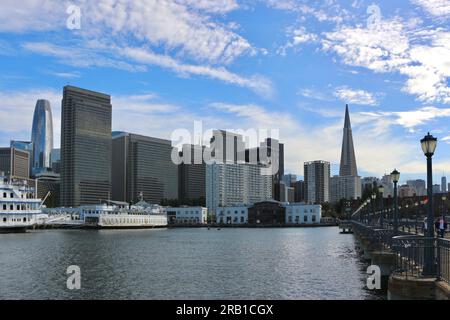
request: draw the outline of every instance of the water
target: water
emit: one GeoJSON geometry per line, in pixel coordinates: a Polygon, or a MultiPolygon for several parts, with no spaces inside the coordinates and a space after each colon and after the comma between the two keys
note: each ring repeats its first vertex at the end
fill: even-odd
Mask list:
{"type": "Polygon", "coordinates": [[[366,265],[361,262],[355,250],[355,241],[352,235],[339,234],[339,229],[332,228],[243,229],[225,229],[219,230],[189,229],[136,230],[130,231],[54,230],[36,231],[25,234],[0,234],[0,299],[6,299],[379,299],[383,297],[365,289],[366,265]],[[67,276],[66,271],[69,265],[78,265],[81,269],[81,290],[71,290],[66,287],[67,276]]]}

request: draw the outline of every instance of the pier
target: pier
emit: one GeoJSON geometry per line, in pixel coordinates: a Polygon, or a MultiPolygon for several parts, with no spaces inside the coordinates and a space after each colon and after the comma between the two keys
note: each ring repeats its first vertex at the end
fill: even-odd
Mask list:
{"type": "Polygon", "coordinates": [[[387,290],[388,300],[450,300],[450,239],[424,236],[425,232],[423,223],[413,222],[407,219],[397,221],[398,225],[397,232],[394,226],[394,219],[389,216],[385,216],[384,212],[370,212],[360,207],[352,216],[350,220],[341,222],[339,226],[343,231],[352,230],[357,242],[357,247],[362,258],[368,263],[379,267],[381,271],[382,282],[387,290]]]}

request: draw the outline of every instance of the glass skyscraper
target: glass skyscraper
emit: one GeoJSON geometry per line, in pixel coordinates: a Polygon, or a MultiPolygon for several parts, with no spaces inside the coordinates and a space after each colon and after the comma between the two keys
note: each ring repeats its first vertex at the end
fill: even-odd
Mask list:
{"type": "Polygon", "coordinates": [[[108,200],[111,195],[111,134],[112,112],[111,100],[109,95],[78,88],[71,86],[66,86],[63,93],[61,123],[61,205],[67,207],[75,207],[90,204],[97,204],[102,200],[108,200]]]}
{"type": "Polygon", "coordinates": [[[48,168],[51,168],[51,154],[53,147],[53,124],[51,108],[49,101],[40,99],[36,103],[33,120],[31,141],[32,145],[31,162],[31,167],[33,176],[40,171],[44,171],[48,168]]]}

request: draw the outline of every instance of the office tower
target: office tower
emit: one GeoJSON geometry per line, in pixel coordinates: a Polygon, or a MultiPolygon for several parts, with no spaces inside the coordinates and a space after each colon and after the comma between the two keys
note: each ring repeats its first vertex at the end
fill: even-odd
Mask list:
{"type": "Polygon", "coordinates": [[[425,180],[419,179],[415,180],[409,180],[405,183],[409,186],[412,187],[415,191],[416,196],[425,196],[426,194],[426,184],[425,180]]]}
{"type": "Polygon", "coordinates": [[[28,151],[18,149],[9,147],[10,148],[0,148],[0,172],[4,173],[7,176],[13,178],[28,179],[30,175],[29,176],[30,160],[30,155],[28,151]]]}
{"type": "Polygon", "coordinates": [[[296,203],[303,202],[305,201],[305,185],[304,181],[300,180],[300,181],[295,182],[294,187],[294,199],[296,203]]]}
{"type": "Polygon", "coordinates": [[[54,208],[60,206],[60,175],[56,173],[52,172],[42,172],[36,174],[35,178],[37,190],[37,197],[43,200],[47,195],[47,198],[44,204],[49,208],[54,208]]]}
{"type": "Polygon", "coordinates": [[[441,192],[441,186],[439,184],[435,184],[432,186],[432,190],[433,194],[440,194],[441,192]]]}
{"type": "Polygon", "coordinates": [[[444,175],[441,179],[441,192],[446,193],[447,191],[447,181],[445,176],[444,175]]]}
{"type": "Polygon", "coordinates": [[[19,149],[20,150],[27,151],[30,153],[30,157],[33,150],[33,145],[31,141],[27,141],[11,140],[10,145],[11,148],[19,149]]]}
{"type": "Polygon", "coordinates": [[[362,184],[361,183],[361,178],[358,176],[334,176],[330,178],[330,202],[335,203],[343,199],[352,200],[356,199],[360,197],[362,192],[361,189],[362,184]]]}
{"type": "Polygon", "coordinates": [[[206,166],[203,158],[203,154],[205,147],[200,145],[189,145],[187,144],[182,146],[182,150],[180,154],[184,161],[179,166],[179,197],[181,201],[191,199],[200,199],[205,198],[205,192],[206,166]]]}
{"type": "Polygon", "coordinates": [[[361,197],[361,179],[358,175],[352,133],[348,104],[346,105],[342,144],[340,168],[339,176],[332,177],[330,181],[330,201],[334,203],[342,199],[356,199],[361,197]]]}
{"type": "Polygon", "coordinates": [[[266,138],[260,145],[259,147],[248,149],[246,150],[245,157],[246,163],[255,163],[266,166],[269,165],[271,170],[273,184],[272,186],[274,199],[279,201],[281,200],[280,195],[281,190],[279,185],[284,175],[284,145],[277,140],[272,138],[266,138]]]}
{"type": "Polygon", "coordinates": [[[365,178],[361,178],[361,188],[362,192],[367,188],[372,188],[372,190],[375,186],[377,188],[379,187],[381,183],[379,178],[373,177],[363,177],[365,178]]]}
{"type": "Polygon", "coordinates": [[[346,105],[345,115],[345,119],[343,133],[343,140],[342,145],[341,156],[340,169],[339,176],[358,176],[356,163],[355,152],[353,143],[352,130],[350,120],[348,105],[346,105]]]}
{"type": "Polygon", "coordinates": [[[114,133],[112,140],[112,196],[114,200],[132,203],[138,203],[141,193],[145,201],[154,204],[160,204],[163,199],[178,199],[178,166],[173,162],[171,156],[173,150],[171,141],[124,132],[121,133],[114,133]]]}
{"type": "Polygon", "coordinates": [[[399,186],[398,190],[398,194],[399,198],[402,198],[413,197],[415,193],[416,195],[416,189],[411,186],[406,184],[406,185],[399,186]]]}
{"type": "MultiPolygon", "coordinates": [[[[245,143],[242,135],[222,130],[213,130],[213,135],[210,141],[211,156],[216,162],[221,163],[245,163],[245,143]]],[[[208,159],[205,159],[206,162],[208,159]]]]}
{"type": "Polygon", "coordinates": [[[293,174],[285,174],[287,175],[283,175],[282,180],[286,185],[286,186],[290,187],[294,185],[297,180],[297,176],[293,174]]]}
{"type": "Polygon", "coordinates": [[[59,174],[61,169],[61,150],[59,149],[53,149],[51,153],[51,168],[53,172],[59,174]]]}
{"type": "Polygon", "coordinates": [[[32,176],[39,172],[48,170],[51,166],[51,152],[53,148],[53,124],[52,113],[49,101],[40,99],[37,102],[35,107],[32,128],[31,141],[33,145],[33,151],[31,155],[32,169],[32,176]]]}
{"type": "Polygon", "coordinates": [[[96,204],[100,201],[110,198],[111,186],[111,132],[112,108],[110,96],[105,94],[66,85],[63,92],[61,124],[61,205],[67,207],[76,207],[81,205],[96,204]]]}
{"type": "Polygon", "coordinates": [[[306,202],[313,204],[321,204],[329,202],[330,182],[330,162],[322,161],[305,162],[304,165],[305,193],[306,202]]]}

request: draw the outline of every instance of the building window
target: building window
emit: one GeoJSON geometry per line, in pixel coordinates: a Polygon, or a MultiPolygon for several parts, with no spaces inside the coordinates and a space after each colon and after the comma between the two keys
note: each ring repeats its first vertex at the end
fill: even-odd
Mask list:
{"type": "Polygon", "coordinates": [[[312,215],[312,222],[316,222],[316,216],[314,215],[312,215]]]}
{"type": "Polygon", "coordinates": [[[304,222],[308,222],[308,217],[306,214],[304,217],[304,222]]]}

